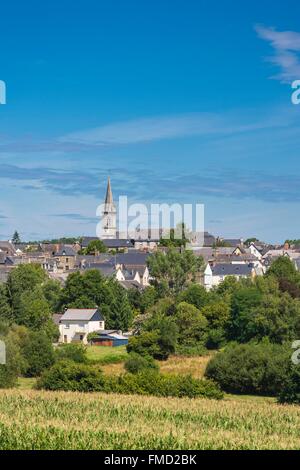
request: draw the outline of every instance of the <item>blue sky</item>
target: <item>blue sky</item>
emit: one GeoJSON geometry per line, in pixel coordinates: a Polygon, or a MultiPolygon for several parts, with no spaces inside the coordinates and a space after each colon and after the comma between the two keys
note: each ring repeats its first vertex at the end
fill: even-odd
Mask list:
{"type": "Polygon", "coordinates": [[[220,236],[255,236],[273,242],[289,238],[300,238],[300,130],[300,106],[291,105],[291,82],[300,78],[300,4],[295,0],[285,2],[225,0],[215,2],[200,0],[154,0],[150,2],[131,0],[98,1],[90,0],[40,2],[31,0],[6,2],[1,8],[0,51],[0,78],[7,84],[7,104],[0,107],[0,238],[8,238],[16,228],[24,239],[38,239],[63,235],[93,235],[95,231],[95,212],[104,195],[107,175],[111,176],[115,196],[127,194],[132,202],[192,202],[205,204],[205,228],[220,236]]]}

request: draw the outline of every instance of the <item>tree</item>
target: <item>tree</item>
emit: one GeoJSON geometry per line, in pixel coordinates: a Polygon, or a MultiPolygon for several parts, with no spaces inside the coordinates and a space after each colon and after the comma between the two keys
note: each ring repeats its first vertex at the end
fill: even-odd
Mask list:
{"type": "Polygon", "coordinates": [[[169,293],[176,294],[183,290],[189,282],[195,280],[196,273],[199,273],[203,265],[203,259],[195,256],[191,251],[186,251],[180,253],[173,249],[169,249],[167,253],[158,252],[148,258],[147,262],[148,264],[150,274],[154,279],[154,286],[162,286],[169,293]]]}
{"type": "Polygon", "coordinates": [[[21,241],[18,231],[15,231],[12,238],[12,243],[15,244],[20,244],[21,242],[21,241]]]}
{"type": "Polygon", "coordinates": [[[253,338],[253,332],[250,327],[251,323],[251,319],[254,311],[260,304],[262,300],[262,293],[254,286],[252,287],[242,287],[233,293],[231,303],[231,312],[229,328],[229,335],[230,339],[239,341],[240,342],[246,342],[253,338]]]}
{"type": "Polygon", "coordinates": [[[8,278],[7,285],[7,293],[10,305],[12,309],[13,317],[17,318],[20,313],[20,300],[22,295],[27,291],[33,291],[36,286],[41,286],[43,282],[45,282],[47,278],[45,271],[39,265],[35,264],[21,264],[11,271],[8,278]]]}
{"type": "Polygon", "coordinates": [[[90,270],[81,275],[78,271],[69,275],[61,294],[61,306],[65,308],[100,308],[101,312],[104,316],[107,328],[115,328],[125,330],[130,326],[133,317],[133,313],[126,290],[115,280],[111,278],[104,278],[98,270],[90,270]]]}
{"type": "Polygon", "coordinates": [[[107,249],[103,241],[99,240],[92,240],[85,249],[84,252],[85,255],[95,255],[101,253],[106,253],[107,251],[107,249]]]}
{"type": "Polygon", "coordinates": [[[12,311],[8,300],[6,287],[4,284],[0,284],[0,319],[9,321],[12,320],[12,311]]]}
{"type": "Polygon", "coordinates": [[[48,303],[51,313],[55,313],[59,312],[60,308],[61,296],[61,286],[59,282],[55,280],[49,279],[42,285],[42,291],[44,296],[48,303]]]}
{"type": "Polygon", "coordinates": [[[185,224],[181,223],[177,225],[176,229],[172,228],[169,232],[168,237],[161,237],[159,242],[160,246],[169,247],[167,248],[176,247],[185,247],[187,243],[189,240],[186,235],[186,231],[185,224]]]}
{"type": "Polygon", "coordinates": [[[51,342],[47,336],[43,331],[38,331],[36,332],[30,332],[29,336],[25,342],[23,349],[23,353],[28,365],[26,375],[30,377],[35,377],[39,376],[42,372],[50,367],[54,364],[54,352],[53,347],[51,342]]]}
{"type": "Polygon", "coordinates": [[[210,329],[225,328],[230,318],[230,304],[222,299],[218,300],[205,306],[201,311],[202,315],[207,319],[210,329]]]}
{"type": "Polygon", "coordinates": [[[178,302],[186,302],[193,305],[198,309],[201,309],[210,302],[210,295],[203,286],[202,286],[198,284],[190,284],[184,291],[179,294],[178,298],[178,302]]]}
{"type": "Polygon", "coordinates": [[[18,324],[23,325],[35,331],[44,331],[51,339],[55,340],[58,335],[57,327],[52,320],[50,308],[48,303],[43,294],[41,287],[37,287],[31,291],[25,291],[20,298],[20,304],[16,320],[18,324]]]}
{"type": "Polygon", "coordinates": [[[195,343],[199,342],[204,340],[204,336],[208,325],[208,321],[206,319],[196,307],[185,302],[182,302],[177,306],[175,319],[178,329],[178,343],[182,345],[195,345],[195,343]]]}

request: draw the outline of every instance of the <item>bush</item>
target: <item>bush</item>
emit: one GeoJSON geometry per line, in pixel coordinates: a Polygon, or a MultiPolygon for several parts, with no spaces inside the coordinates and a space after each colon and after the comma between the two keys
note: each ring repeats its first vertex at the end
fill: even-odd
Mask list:
{"type": "Polygon", "coordinates": [[[176,397],[190,397],[188,398],[202,397],[214,399],[220,399],[224,396],[218,386],[211,381],[195,379],[190,376],[170,375],[163,375],[153,370],[145,370],[136,374],[127,373],[120,376],[104,376],[99,369],[92,366],[71,362],[73,361],[62,361],[56,363],[48,370],[43,373],[37,383],[37,388],[41,389],[69,391],[92,392],[98,392],[128,394],[151,395],[165,397],[169,396],[176,397]]]}
{"type": "Polygon", "coordinates": [[[175,352],[177,356],[196,357],[203,356],[207,354],[208,352],[206,348],[202,343],[197,343],[199,344],[189,345],[177,345],[176,348],[176,352],[175,352]]]}
{"type": "Polygon", "coordinates": [[[44,371],[44,372],[37,382],[37,389],[45,389],[55,391],[61,390],[64,391],[69,391],[92,392],[105,390],[105,382],[101,371],[95,367],[73,362],[69,360],[66,360],[55,363],[49,370],[44,371]]]}
{"type": "Polygon", "coordinates": [[[291,360],[289,363],[288,371],[283,381],[281,390],[278,394],[278,400],[280,403],[295,404],[300,404],[300,365],[294,365],[291,360]]]}
{"type": "Polygon", "coordinates": [[[142,371],[147,370],[154,370],[158,371],[159,369],[158,365],[155,363],[154,359],[150,356],[142,356],[136,353],[130,353],[130,354],[125,362],[125,368],[127,372],[134,374],[136,374],[142,371]]]}
{"type": "Polygon", "coordinates": [[[111,392],[125,394],[134,394],[151,395],[161,397],[187,397],[192,398],[201,397],[213,399],[220,399],[224,396],[218,386],[211,381],[196,379],[190,376],[174,375],[164,375],[151,371],[143,371],[137,374],[125,374],[118,377],[107,377],[107,381],[109,381],[109,387],[111,392]]]}
{"type": "Polygon", "coordinates": [[[5,342],[6,350],[6,364],[0,365],[0,388],[10,388],[16,386],[17,382],[17,378],[21,371],[20,365],[22,361],[19,345],[14,341],[13,336],[9,334],[6,336],[0,338],[1,340],[5,342]]]}
{"type": "Polygon", "coordinates": [[[55,351],[55,356],[56,360],[61,360],[68,359],[78,363],[87,363],[86,348],[81,344],[66,344],[58,347],[55,351]]]}
{"type": "Polygon", "coordinates": [[[219,353],[210,360],[205,373],[206,377],[212,379],[217,382],[224,391],[231,393],[269,395],[276,396],[282,389],[282,385],[287,376],[291,353],[288,347],[266,343],[259,344],[231,345],[224,351],[219,353]]]}
{"type": "Polygon", "coordinates": [[[25,359],[27,363],[26,375],[30,377],[35,377],[40,375],[44,370],[48,368],[53,364],[55,359],[53,347],[51,342],[45,332],[42,331],[38,332],[30,332],[30,333],[25,341],[22,352],[25,359]]]}

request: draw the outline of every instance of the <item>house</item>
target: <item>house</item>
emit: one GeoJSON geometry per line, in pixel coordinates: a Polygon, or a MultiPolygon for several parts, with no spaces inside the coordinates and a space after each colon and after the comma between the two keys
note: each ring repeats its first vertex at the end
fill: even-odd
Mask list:
{"type": "Polygon", "coordinates": [[[97,309],[67,309],[59,320],[59,327],[60,337],[59,342],[64,343],[81,342],[85,344],[88,344],[87,334],[104,330],[105,326],[105,322],[100,310],[96,308],[97,309]]]}
{"type": "Polygon", "coordinates": [[[9,256],[16,256],[17,254],[15,247],[11,241],[0,241],[0,253],[3,253],[9,256]]]}
{"type": "Polygon", "coordinates": [[[213,287],[218,286],[222,282],[229,276],[233,276],[238,279],[242,278],[253,277],[256,275],[254,267],[252,264],[220,264],[222,263],[211,266],[207,264],[204,274],[204,286],[207,290],[211,290],[213,287]]]}
{"type": "Polygon", "coordinates": [[[58,263],[58,270],[63,272],[71,270],[75,268],[76,260],[76,254],[75,250],[71,247],[69,246],[63,245],[54,255],[58,263]]]}
{"type": "Polygon", "coordinates": [[[91,342],[93,345],[102,346],[117,347],[125,345],[129,344],[128,343],[128,337],[123,335],[120,331],[116,330],[104,330],[100,332],[99,332],[92,338],[91,342]]]}

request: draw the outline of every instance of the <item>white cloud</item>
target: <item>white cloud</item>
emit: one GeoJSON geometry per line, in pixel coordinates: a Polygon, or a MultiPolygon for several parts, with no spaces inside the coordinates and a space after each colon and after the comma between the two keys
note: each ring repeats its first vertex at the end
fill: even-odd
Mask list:
{"type": "Polygon", "coordinates": [[[291,31],[283,31],[281,32],[277,31],[273,28],[269,28],[262,26],[256,26],[255,28],[259,37],[270,43],[274,50],[274,55],[268,58],[270,62],[276,65],[280,68],[280,73],[272,77],[281,81],[290,83],[292,81],[300,78],[300,33],[291,31]]]}
{"type": "Polygon", "coordinates": [[[283,122],[272,115],[257,117],[257,111],[255,116],[251,117],[245,113],[241,116],[239,112],[217,114],[203,113],[184,114],[175,116],[158,116],[150,118],[141,118],[134,120],[118,122],[87,130],[75,132],[60,138],[60,142],[68,142],[83,145],[117,145],[138,143],[157,140],[178,138],[191,136],[230,135],[259,130],[268,128],[281,127],[283,122]]]}

